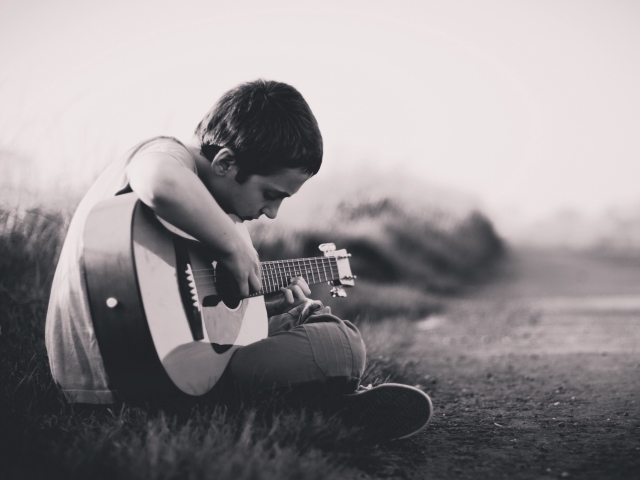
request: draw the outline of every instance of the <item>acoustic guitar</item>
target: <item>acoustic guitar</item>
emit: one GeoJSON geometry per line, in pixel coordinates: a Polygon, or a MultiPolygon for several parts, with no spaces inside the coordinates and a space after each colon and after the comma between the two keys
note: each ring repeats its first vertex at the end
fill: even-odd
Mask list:
{"type": "MultiPolygon", "coordinates": [[[[205,394],[216,384],[236,349],[267,337],[268,321],[263,295],[276,292],[290,283],[290,278],[301,275],[309,285],[327,282],[332,285],[332,296],[346,296],[343,287],[355,285],[346,250],[336,250],[332,243],[320,245],[323,255],[319,257],[261,262],[262,289],[247,298],[240,298],[237,285],[228,272],[216,263],[215,255],[196,240],[184,235],[159,218],[133,194],[129,193],[100,202],[91,210],[85,226],[83,261],[92,319],[98,344],[110,382],[110,388],[126,399],[157,398],[180,395],[199,396],[205,394]]],[[[240,229],[246,241],[251,242],[245,229],[240,229]]]]}

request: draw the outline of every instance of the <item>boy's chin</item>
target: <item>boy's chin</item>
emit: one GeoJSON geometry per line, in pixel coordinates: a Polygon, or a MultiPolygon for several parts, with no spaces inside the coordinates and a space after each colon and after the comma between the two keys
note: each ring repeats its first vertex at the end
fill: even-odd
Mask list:
{"type": "Polygon", "coordinates": [[[251,218],[249,217],[241,217],[236,214],[230,213],[228,213],[228,215],[233,221],[237,223],[241,223],[251,218]]]}
{"type": "Polygon", "coordinates": [[[250,221],[255,220],[260,217],[250,216],[240,216],[236,214],[229,214],[229,216],[233,218],[235,221],[240,222],[246,222],[250,221]]]}

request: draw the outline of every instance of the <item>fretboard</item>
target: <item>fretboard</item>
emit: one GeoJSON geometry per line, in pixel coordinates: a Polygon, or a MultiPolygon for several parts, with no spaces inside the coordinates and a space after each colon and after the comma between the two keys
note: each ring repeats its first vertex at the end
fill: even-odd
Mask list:
{"type": "Polygon", "coordinates": [[[289,286],[291,277],[301,277],[310,285],[331,281],[339,278],[336,257],[312,257],[298,259],[275,261],[261,262],[262,282],[262,290],[251,295],[256,296],[277,292],[283,287],[289,286]]]}

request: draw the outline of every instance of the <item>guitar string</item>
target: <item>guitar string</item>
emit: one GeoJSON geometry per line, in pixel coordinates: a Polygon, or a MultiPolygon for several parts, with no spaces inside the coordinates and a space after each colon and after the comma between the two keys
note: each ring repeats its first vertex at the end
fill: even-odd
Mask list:
{"type": "MultiPolygon", "coordinates": [[[[196,284],[200,286],[202,285],[211,284],[225,285],[230,282],[217,282],[215,276],[207,276],[213,280],[209,281],[196,281],[196,284]]],[[[322,277],[318,276],[318,281],[314,281],[312,280],[311,284],[323,283],[321,282],[329,281],[335,279],[334,277],[327,275],[323,280],[322,277]]],[[[274,286],[280,285],[281,283],[289,286],[290,282],[279,282],[283,279],[276,279],[275,277],[271,277],[270,280],[278,280],[274,286]]],[[[263,277],[263,285],[265,279],[263,277]]],[[[201,278],[208,278],[206,277],[198,277],[201,278]]]]}
{"type": "MultiPolygon", "coordinates": [[[[274,261],[260,262],[262,266],[280,266],[287,265],[291,262],[308,262],[312,260],[315,262],[320,259],[323,263],[329,262],[330,263],[337,263],[337,259],[334,257],[312,257],[305,259],[297,259],[278,261],[274,261]]],[[[192,269],[193,272],[209,270],[209,268],[205,268],[203,269],[192,269]]],[[[310,266],[314,265],[308,264],[310,266]]]]}
{"type": "MultiPolygon", "coordinates": [[[[286,268],[293,268],[294,265],[289,265],[282,264],[278,265],[271,265],[262,267],[263,270],[268,269],[274,270],[286,268]]],[[[317,265],[313,264],[300,264],[294,266],[304,266],[318,270],[323,266],[320,264],[317,265]]],[[[192,272],[196,272],[207,271],[211,270],[214,267],[207,267],[209,268],[197,269],[192,269],[192,272]]],[[[335,266],[338,262],[330,262],[331,265],[335,266]]],[[[323,265],[327,265],[326,261],[323,265]]]]}
{"type": "MultiPolygon", "coordinates": [[[[321,262],[320,266],[316,261],[316,265],[312,265],[311,263],[293,266],[287,263],[288,261],[276,261],[270,262],[268,266],[278,268],[278,270],[264,271],[269,269],[263,265],[267,262],[262,262],[263,272],[262,282],[263,288],[259,291],[251,295],[257,295],[261,292],[265,291],[270,294],[269,290],[282,288],[280,284],[290,285],[286,278],[289,274],[286,270],[296,267],[303,267],[304,272],[292,272],[295,273],[300,273],[300,276],[305,276],[307,281],[311,280],[311,284],[315,284],[333,280],[333,273],[332,262],[337,268],[337,261],[323,257],[315,257],[322,260],[328,260],[331,276],[327,275],[325,267],[327,262],[321,262]],[[317,282],[313,273],[318,273],[318,280],[317,282]],[[269,281],[275,282],[274,285],[265,284],[269,281]],[[319,270],[322,265],[323,271],[319,270]],[[325,278],[322,278],[323,273],[325,278]]],[[[210,284],[217,284],[220,286],[226,286],[231,284],[227,282],[217,283],[215,273],[208,275],[193,276],[194,280],[198,286],[210,284]],[[199,282],[195,280],[202,278],[211,278],[213,281],[199,282]]],[[[211,269],[198,269],[193,271],[211,271],[211,269]]]]}
{"type": "MultiPolygon", "coordinates": [[[[273,266],[262,266],[261,272],[267,276],[274,277],[279,277],[285,274],[292,273],[301,273],[314,272],[319,274],[325,272],[327,265],[331,271],[333,266],[337,268],[337,262],[330,262],[328,263],[324,262],[321,264],[314,265],[310,264],[295,265],[285,264],[272,265],[277,268],[268,268],[273,266]]],[[[215,271],[212,266],[211,268],[199,269],[192,270],[192,272],[199,272],[208,271],[213,272],[215,271]]],[[[193,278],[203,278],[216,275],[214,273],[206,275],[194,275],[193,278]]]]}
{"type": "MultiPolygon", "coordinates": [[[[275,272],[263,271],[261,277],[263,281],[274,281],[279,282],[283,280],[288,281],[294,276],[310,277],[315,284],[315,273],[320,280],[324,276],[326,279],[334,276],[331,268],[328,274],[326,269],[314,268],[316,269],[302,269],[299,271],[290,271],[282,270],[275,272]]],[[[215,280],[218,275],[214,272],[210,274],[200,275],[195,275],[192,277],[194,280],[211,278],[215,280]]]]}
{"type": "MultiPolygon", "coordinates": [[[[278,273],[270,274],[262,276],[263,283],[266,280],[274,280],[279,281],[283,280],[283,274],[287,272],[281,272],[281,274],[278,273]]],[[[207,275],[193,276],[193,280],[210,278],[214,280],[214,284],[217,276],[214,272],[214,274],[207,275]]],[[[326,279],[333,278],[333,275],[328,274],[318,269],[314,272],[318,274],[318,278],[321,279],[323,275],[326,279]]],[[[301,274],[297,276],[305,276],[309,277],[310,270],[304,272],[298,272],[301,274]]],[[[208,283],[206,282],[197,282],[201,285],[208,283]]],[[[318,283],[325,281],[326,280],[320,280],[318,283]]],[[[285,279],[288,281],[290,277],[285,279]]]]}
{"type": "MultiPolygon", "coordinates": [[[[274,286],[263,286],[263,288],[256,292],[255,292],[249,296],[257,295],[256,296],[261,294],[261,292],[264,293],[274,293],[278,291],[284,287],[281,287],[277,285],[272,285],[274,286]]],[[[200,286],[207,284],[211,284],[214,282],[205,282],[203,283],[199,283],[196,285],[202,287],[200,286]]],[[[220,286],[226,286],[229,284],[223,284],[220,286]]],[[[323,282],[318,282],[321,283],[323,282]]]]}
{"type": "MultiPolygon", "coordinates": [[[[327,270],[320,265],[316,266],[314,265],[312,266],[306,265],[304,266],[289,267],[275,270],[276,269],[261,269],[261,273],[271,276],[281,276],[282,274],[293,273],[321,273],[327,270]],[[301,268],[295,268],[297,267],[303,267],[301,268]]],[[[192,270],[192,272],[196,272],[215,271],[215,269],[211,268],[205,269],[192,270]]],[[[202,275],[194,275],[194,278],[199,278],[207,276],[210,276],[210,274],[204,274],[202,275]]],[[[334,267],[338,268],[336,264],[332,264],[334,265],[329,265],[329,268],[334,267]]]]}
{"type": "MultiPolygon", "coordinates": [[[[220,285],[223,286],[233,284],[230,282],[218,281],[214,278],[209,281],[198,281],[195,283],[199,286],[210,284],[220,285]]],[[[280,281],[276,280],[271,285],[264,281],[262,283],[264,287],[276,287],[281,288],[289,285],[292,283],[285,281],[280,281]]],[[[337,279],[334,277],[328,276],[323,278],[322,277],[318,277],[317,281],[313,281],[310,279],[306,279],[308,284],[312,285],[313,284],[322,283],[326,281],[329,281],[337,279]]],[[[275,280],[273,278],[270,280],[275,280]]]]}
{"type": "MultiPolygon", "coordinates": [[[[267,265],[261,264],[261,273],[263,274],[263,278],[277,278],[298,274],[298,276],[305,273],[313,275],[315,272],[319,275],[326,272],[326,268],[327,266],[332,273],[334,266],[337,270],[337,261],[319,262],[314,265],[310,263],[297,264],[287,263],[280,263],[267,265]]],[[[215,271],[212,266],[211,268],[199,269],[194,269],[190,272],[212,272],[211,274],[201,275],[193,275],[193,278],[205,278],[211,276],[215,276],[215,271]]]]}

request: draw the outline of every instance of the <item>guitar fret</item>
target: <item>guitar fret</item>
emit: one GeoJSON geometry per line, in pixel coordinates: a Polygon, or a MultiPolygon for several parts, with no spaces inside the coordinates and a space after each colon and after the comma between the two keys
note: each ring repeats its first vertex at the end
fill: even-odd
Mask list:
{"type": "MultiPolygon", "coordinates": [[[[315,259],[314,258],[310,258],[309,261],[310,267],[312,268],[312,272],[314,272],[318,273],[317,266],[317,262],[314,266],[312,263],[315,259]]],[[[314,283],[316,283],[315,280],[314,278],[314,283]]]]}
{"type": "Polygon", "coordinates": [[[274,285],[273,286],[274,292],[280,288],[281,286],[281,278],[280,274],[279,263],[278,261],[273,261],[275,262],[271,262],[271,266],[273,274],[273,281],[274,285]]]}
{"type": "Polygon", "coordinates": [[[306,274],[306,269],[305,269],[303,264],[299,261],[296,261],[296,263],[298,270],[299,276],[303,278],[306,282],[307,281],[306,274]]]}
{"type": "Polygon", "coordinates": [[[311,260],[308,259],[307,261],[309,266],[309,268],[311,271],[312,278],[312,282],[315,283],[315,279],[313,275],[313,269],[311,264],[311,260]]]}
{"type": "Polygon", "coordinates": [[[289,273],[290,277],[295,277],[299,276],[298,273],[295,263],[291,261],[288,262],[289,268],[289,273]]]}
{"type": "Polygon", "coordinates": [[[289,279],[295,277],[295,269],[289,260],[287,263],[287,275],[289,279]]]}
{"type": "Polygon", "coordinates": [[[275,291],[276,278],[275,275],[275,269],[273,263],[274,262],[269,262],[269,271],[271,283],[270,290],[271,293],[275,291]]]}
{"type": "Polygon", "coordinates": [[[274,282],[273,267],[272,262],[269,262],[268,265],[269,285],[269,293],[272,293],[274,290],[274,282]]]}
{"type": "Polygon", "coordinates": [[[268,292],[269,290],[269,281],[268,266],[267,262],[262,264],[263,286],[264,290],[268,292]]]}
{"type": "Polygon", "coordinates": [[[281,286],[281,277],[279,265],[279,262],[275,261],[277,262],[273,262],[274,282],[274,292],[276,292],[281,286]]]}
{"type": "Polygon", "coordinates": [[[264,274],[265,276],[265,290],[268,292],[272,291],[271,290],[271,276],[269,270],[269,264],[265,264],[264,274]]]}
{"type": "Polygon", "coordinates": [[[278,286],[277,266],[273,261],[270,265],[272,274],[272,291],[274,292],[276,291],[278,286]]]}
{"type": "Polygon", "coordinates": [[[282,261],[278,261],[276,264],[277,271],[278,277],[277,276],[278,282],[278,289],[282,288],[282,287],[286,286],[286,281],[284,281],[283,276],[284,278],[283,270],[283,266],[282,261]]]}
{"type": "Polygon", "coordinates": [[[288,261],[289,275],[291,277],[296,277],[298,276],[296,270],[295,264],[290,260],[288,261]]]}
{"type": "Polygon", "coordinates": [[[287,262],[285,261],[281,261],[280,265],[283,279],[283,286],[288,286],[290,283],[290,278],[287,273],[287,262]]]}
{"type": "Polygon", "coordinates": [[[271,291],[272,293],[276,291],[278,287],[277,269],[276,265],[272,262],[270,263],[270,267],[271,283],[272,283],[271,287],[271,291]]]}
{"type": "Polygon", "coordinates": [[[295,276],[303,277],[303,273],[300,268],[299,262],[296,260],[292,260],[292,263],[294,267],[295,276]]]}

